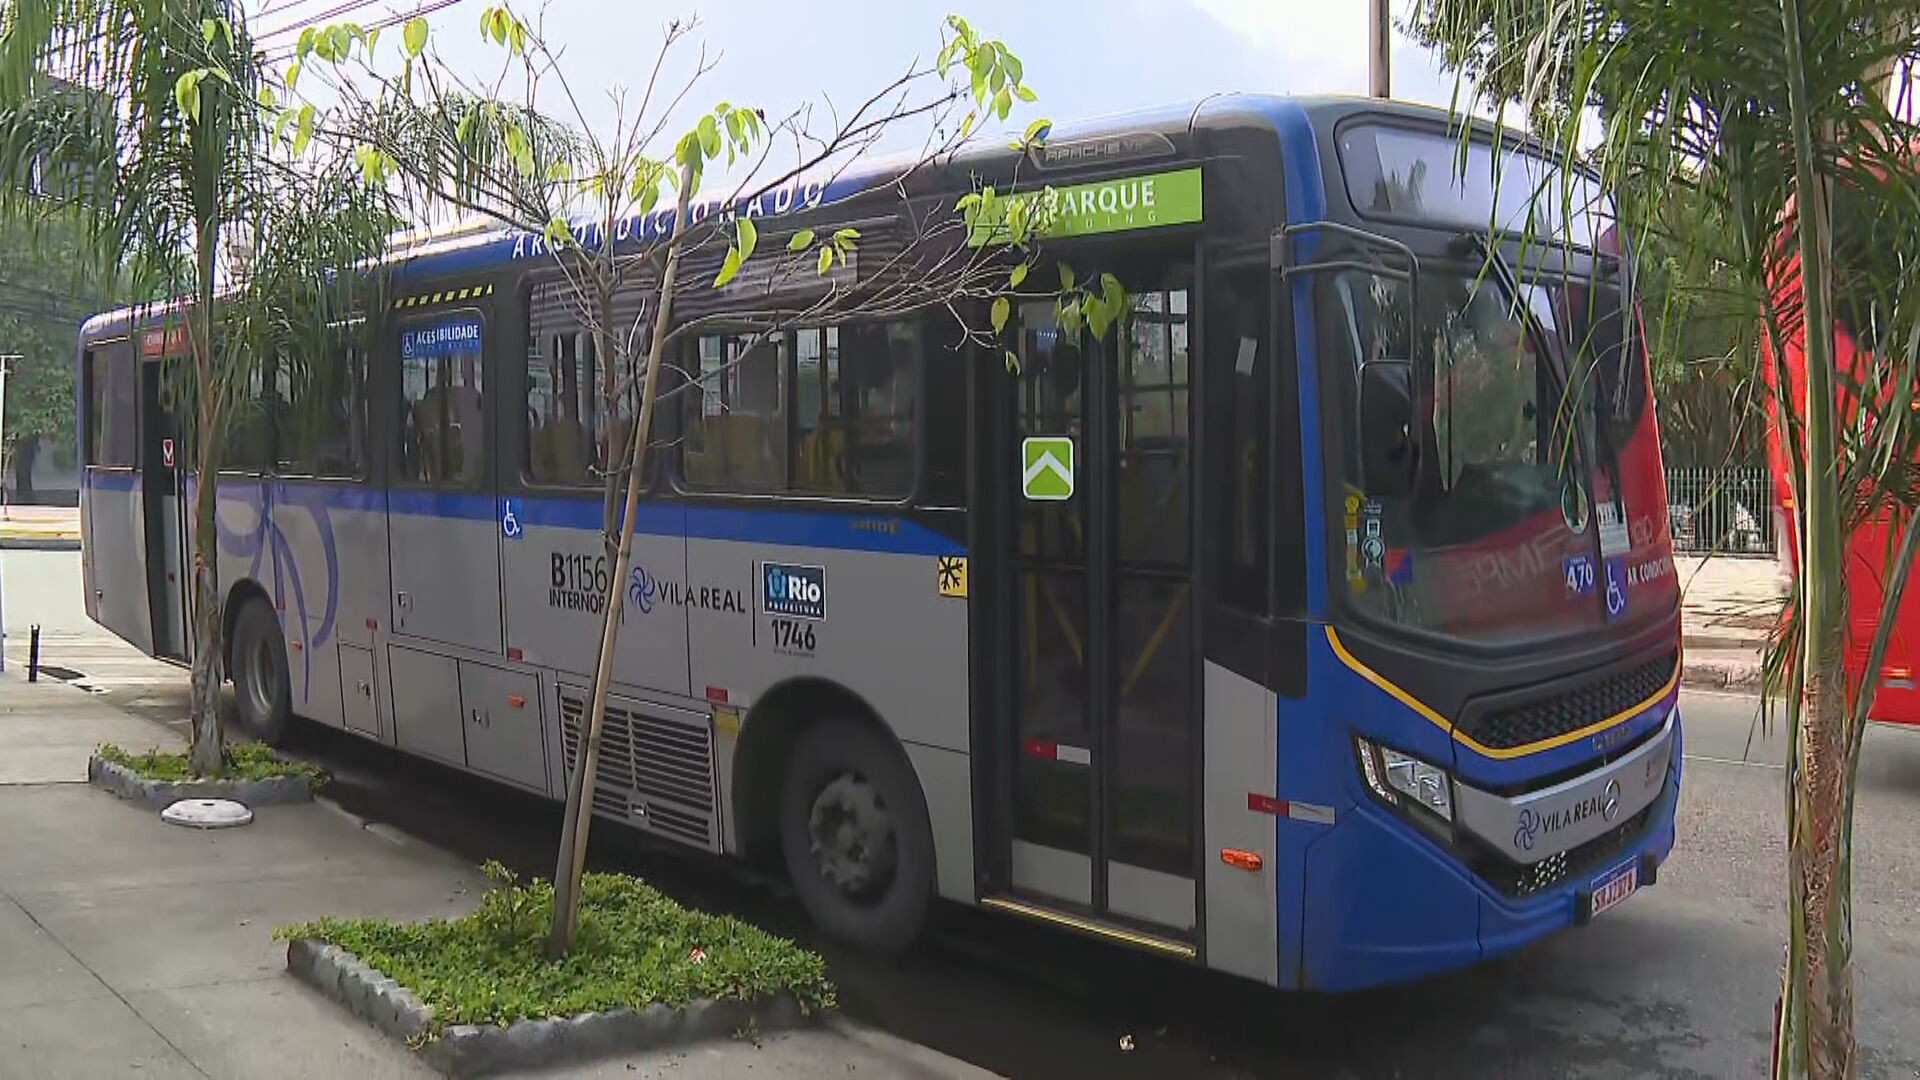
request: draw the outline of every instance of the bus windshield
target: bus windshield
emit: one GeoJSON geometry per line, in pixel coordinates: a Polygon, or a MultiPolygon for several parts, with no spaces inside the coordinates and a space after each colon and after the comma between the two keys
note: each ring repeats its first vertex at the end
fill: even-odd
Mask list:
{"type": "MultiPolygon", "coordinates": [[[[1322,340],[1340,383],[1352,388],[1360,360],[1414,356],[1422,405],[1421,462],[1413,489],[1403,496],[1371,497],[1362,492],[1354,414],[1346,409],[1345,497],[1334,507],[1345,542],[1344,593],[1359,613],[1413,629],[1491,645],[1578,633],[1600,625],[1607,617],[1591,522],[1599,459],[1593,441],[1593,394],[1578,386],[1569,395],[1555,358],[1542,351],[1559,326],[1555,289],[1528,283],[1516,298],[1490,274],[1463,269],[1422,271],[1418,284],[1418,338],[1408,338],[1407,283],[1358,271],[1332,275],[1322,293],[1322,340]]],[[[1600,478],[1598,490],[1610,493],[1615,485],[1600,478]]]]}

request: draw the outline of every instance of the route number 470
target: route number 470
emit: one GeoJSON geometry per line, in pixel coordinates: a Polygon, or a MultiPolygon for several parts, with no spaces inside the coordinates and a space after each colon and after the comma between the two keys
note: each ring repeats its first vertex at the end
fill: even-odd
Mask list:
{"type": "Polygon", "coordinates": [[[1596,582],[1595,567],[1590,559],[1576,556],[1566,559],[1563,565],[1566,588],[1570,593],[1585,595],[1593,592],[1596,582]]]}
{"type": "Polygon", "coordinates": [[[777,651],[796,653],[812,654],[816,648],[815,624],[811,622],[776,618],[771,623],[775,647],[777,651]]]}

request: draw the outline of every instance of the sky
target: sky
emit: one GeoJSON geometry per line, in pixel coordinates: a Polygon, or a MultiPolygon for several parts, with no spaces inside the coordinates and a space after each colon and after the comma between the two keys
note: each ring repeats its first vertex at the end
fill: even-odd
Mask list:
{"type": "MultiPolygon", "coordinates": [[[[768,0],[545,0],[519,0],[515,12],[543,23],[545,38],[563,47],[567,78],[592,124],[609,126],[616,114],[610,90],[624,86],[638,100],[668,21],[697,15],[699,24],[668,68],[683,82],[704,46],[714,66],[689,97],[673,128],[719,101],[762,107],[776,117],[813,102],[817,127],[825,121],[824,102],[844,109],[889,83],[913,58],[930,59],[938,50],[942,24],[949,11],[964,15],[982,35],[1002,39],[1023,61],[1026,81],[1040,97],[1009,120],[1015,131],[1040,115],[1063,122],[1195,99],[1221,91],[1364,94],[1367,89],[1365,4],[1360,0],[1102,0],[1072,4],[1011,0],[822,0],[806,5],[768,0]]],[[[499,71],[500,50],[480,39],[478,21],[489,0],[457,0],[428,16],[435,48],[453,69],[481,79],[499,71]]],[[[441,0],[247,0],[256,34],[265,34],[268,48],[293,40],[273,30],[343,8],[364,25],[441,0]]],[[[1446,107],[1455,85],[1424,49],[1395,35],[1392,95],[1446,107]]],[[[893,132],[885,149],[916,149],[927,132],[925,125],[893,132]]],[[[558,112],[565,99],[542,92],[543,111],[558,112]]],[[[399,46],[397,27],[380,44],[391,56],[399,46]]]]}

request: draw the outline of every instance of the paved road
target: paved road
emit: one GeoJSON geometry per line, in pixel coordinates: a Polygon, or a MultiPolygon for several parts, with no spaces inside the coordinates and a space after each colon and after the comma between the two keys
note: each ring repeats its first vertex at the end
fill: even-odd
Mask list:
{"type": "MultiPolygon", "coordinates": [[[[889,963],[825,947],[851,1015],[1013,1077],[1727,1077],[1761,1073],[1781,951],[1783,738],[1760,731],[1754,698],[1693,692],[1684,696],[1688,757],[1679,846],[1657,885],[1591,925],[1474,971],[1394,990],[1335,998],[1283,995],[980,913],[948,909],[932,944],[889,963]]],[[[1920,860],[1920,733],[1875,729],[1863,755],[1857,847],[1856,909],[1863,1078],[1920,1078],[1920,860]]],[[[356,813],[414,833],[470,858],[496,857],[527,874],[549,874],[559,814],[548,804],[323,730],[307,730],[297,747],[335,772],[334,796],[356,813]]],[[[18,628],[37,618],[47,628],[47,662],[83,671],[115,703],[157,721],[184,714],[184,674],[140,657],[73,617],[78,590],[72,553],[0,552],[9,663],[20,663],[26,643],[18,628]]],[[[811,931],[777,883],[744,877],[731,867],[657,850],[613,828],[599,828],[594,839],[596,862],[643,873],[686,902],[727,911],[805,940],[811,931]]]]}

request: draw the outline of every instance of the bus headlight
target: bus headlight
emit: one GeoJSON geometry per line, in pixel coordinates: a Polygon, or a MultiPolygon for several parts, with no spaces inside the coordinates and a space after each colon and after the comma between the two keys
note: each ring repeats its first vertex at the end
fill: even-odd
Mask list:
{"type": "Polygon", "coordinates": [[[1452,822],[1451,778],[1445,770],[1412,756],[1384,746],[1378,746],[1364,739],[1356,738],[1356,747],[1364,780],[1373,793],[1388,805],[1398,806],[1403,798],[1447,822],[1452,822]]]}

